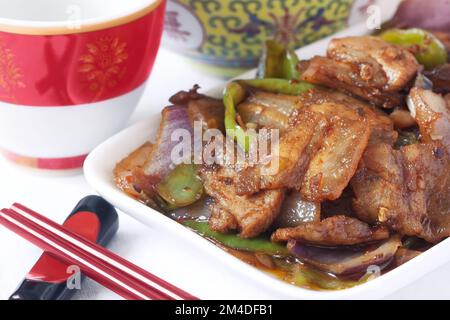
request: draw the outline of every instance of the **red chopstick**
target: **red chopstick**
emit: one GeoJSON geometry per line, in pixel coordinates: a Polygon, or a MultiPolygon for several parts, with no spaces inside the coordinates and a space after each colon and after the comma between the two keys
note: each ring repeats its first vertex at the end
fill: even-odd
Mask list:
{"type": "Polygon", "coordinates": [[[76,265],[89,277],[127,299],[162,299],[191,300],[197,298],[174,286],[107,250],[67,230],[58,224],[19,204],[15,204],[10,210],[4,209],[0,211],[0,223],[44,250],[53,254],[68,263],[76,265]]]}

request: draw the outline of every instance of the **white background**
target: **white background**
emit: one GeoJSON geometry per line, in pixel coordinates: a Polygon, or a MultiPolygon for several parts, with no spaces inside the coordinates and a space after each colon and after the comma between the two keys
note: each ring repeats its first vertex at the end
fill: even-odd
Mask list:
{"type": "MultiPolygon", "coordinates": [[[[35,175],[13,166],[0,159],[0,207],[8,207],[14,202],[20,202],[42,213],[61,223],[79,200],[84,196],[95,193],[88,185],[81,174],[68,177],[50,177],[35,175]]],[[[159,112],[167,103],[167,99],[178,90],[187,89],[198,82],[205,90],[223,82],[222,80],[206,75],[185,60],[162,48],[144,96],[129,124],[159,112]]],[[[157,230],[147,228],[120,212],[120,229],[109,248],[125,258],[157,274],[164,270],[166,256],[176,254],[177,240],[157,230]]],[[[0,226],[0,300],[8,298],[40,255],[41,251],[0,226]]],[[[450,299],[450,262],[420,280],[388,297],[392,299],[450,299]]],[[[76,299],[120,299],[115,294],[88,280],[83,285],[83,290],[75,295],[76,299]]],[[[233,285],[235,292],[245,293],[249,299],[260,296],[256,290],[237,281],[233,285]]],[[[233,297],[233,292],[222,292],[220,287],[210,297],[219,298],[233,297]]],[[[198,285],[212,286],[210,284],[202,284],[201,276],[198,276],[198,285]]],[[[180,259],[199,258],[180,255],[180,259]]]]}

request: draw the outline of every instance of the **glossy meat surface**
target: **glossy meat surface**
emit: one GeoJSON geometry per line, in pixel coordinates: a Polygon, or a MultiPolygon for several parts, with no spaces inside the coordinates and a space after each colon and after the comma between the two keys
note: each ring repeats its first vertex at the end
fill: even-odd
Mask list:
{"type": "Polygon", "coordinates": [[[369,142],[371,144],[380,142],[393,143],[396,141],[398,135],[394,128],[393,122],[386,114],[375,107],[359,99],[354,98],[348,95],[335,90],[333,90],[322,88],[315,88],[302,95],[301,98],[300,105],[304,108],[313,105],[318,105],[326,103],[332,103],[341,104],[356,111],[367,119],[371,129],[371,134],[369,142]]]}
{"type": "Polygon", "coordinates": [[[404,98],[399,92],[406,88],[416,74],[420,67],[413,54],[407,50],[398,46],[390,44],[376,37],[365,36],[361,37],[351,37],[331,40],[326,57],[317,56],[300,64],[302,71],[302,79],[309,82],[322,85],[356,95],[378,106],[388,108],[402,105],[404,98]]]}
{"type": "Polygon", "coordinates": [[[391,146],[384,144],[370,146],[366,151],[357,173],[352,181],[352,186],[355,194],[354,209],[361,220],[373,223],[380,222],[403,235],[417,236],[425,239],[430,242],[436,242],[450,235],[450,202],[448,197],[450,190],[450,160],[445,148],[438,142],[424,144],[415,144],[404,147],[400,150],[394,150],[391,146]]]}
{"type": "Polygon", "coordinates": [[[289,128],[289,119],[295,109],[299,107],[299,97],[260,91],[253,91],[246,100],[237,107],[238,112],[244,122],[257,124],[259,127],[280,129],[283,133],[289,128]]]}
{"type": "Polygon", "coordinates": [[[328,57],[336,61],[358,64],[361,77],[374,87],[377,87],[389,92],[402,90],[416,74],[419,68],[419,64],[413,54],[406,49],[399,46],[388,43],[379,37],[366,36],[360,37],[351,37],[334,39],[330,42],[327,53],[328,57]]]}
{"type": "Polygon", "coordinates": [[[299,109],[293,114],[289,130],[280,139],[279,144],[275,147],[279,153],[273,157],[278,164],[276,172],[269,169],[267,165],[258,165],[238,173],[239,178],[237,187],[239,195],[252,194],[261,190],[286,188],[299,190],[304,200],[312,202],[320,202],[324,200],[335,200],[340,196],[355,172],[359,162],[371,136],[371,128],[368,120],[360,110],[338,103],[324,102],[320,104],[312,104],[299,109]]]}
{"type": "Polygon", "coordinates": [[[279,150],[276,161],[278,162],[278,170],[273,172],[264,165],[255,171],[257,175],[260,175],[260,189],[274,189],[287,187],[288,188],[300,189],[306,172],[311,160],[320,148],[321,144],[321,140],[329,126],[328,119],[319,113],[306,109],[299,112],[292,124],[291,128],[286,134],[281,137],[279,145],[275,147],[279,150]]]}
{"type": "Polygon", "coordinates": [[[210,222],[210,226],[217,231],[222,231],[238,230],[241,237],[246,238],[254,237],[267,230],[279,214],[280,208],[284,198],[284,190],[266,190],[250,196],[241,196],[237,194],[233,180],[235,177],[235,172],[226,168],[212,168],[204,167],[201,173],[201,175],[206,193],[213,198],[219,207],[213,207],[212,213],[214,217],[210,222]]]}
{"type": "Polygon", "coordinates": [[[327,117],[329,124],[322,139],[320,149],[315,153],[310,162],[304,177],[301,189],[301,194],[305,200],[320,202],[324,200],[333,200],[338,199],[354,174],[364,151],[368,143],[371,131],[366,119],[350,108],[337,104],[323,104],[311,106],[311,110],[327,117]]]}
{"type": "Polygon", "coordinates": [[[278,229],[272,236],[272,241],[279,242],[283,242],[291,240],[295,240],[311,244],[327,246],[352,245],[381,240],[389,238],[389,232],[387,228],[381,226],[377,227],[371,227],[367,224],[356,219],[347,216],[337,215],[318,222],[314,222],[302,225],[292,228],[278,229]]]}
{"type": "Polygon", "coordinates": [[[412,115],[416,120],[419,126],[423,142],[441,141],[446,146],[449,153],[450,153],[450,106],[444,97],[429,90],[414,87],[411,91],[409,97],[410,101],[408,104],[412,115]]]}

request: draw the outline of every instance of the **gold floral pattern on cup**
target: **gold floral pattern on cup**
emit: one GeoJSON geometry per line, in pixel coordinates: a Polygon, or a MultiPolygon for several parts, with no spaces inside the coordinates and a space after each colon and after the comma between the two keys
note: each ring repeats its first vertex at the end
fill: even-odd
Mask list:
{"type": "Polygon", "coordinates": [[[108,88],[114,88],[123,76],[126,70],[125,66],[123,65],[124,61],[128,59],[127,44],[125,41],[121,41],[118,37],[110,37],[106,36],[98,39],[94,42],[86,45],[87,52],[80,57],[80,64],[79,72],[85,74],[84,78],[88,84],[88,89],[96,93],[94,101],[98,100],[108,88]]]}
{"type": "Polygon", "coordinates": [[[15,100],[14,89],[22,88],[26,87],[24,80],[24,76],[22,71],[20,67],[16,64],[15,57],[14,53],[0,40],[0,91],[1,91],[0,95],[12,100],[15,100]]]}

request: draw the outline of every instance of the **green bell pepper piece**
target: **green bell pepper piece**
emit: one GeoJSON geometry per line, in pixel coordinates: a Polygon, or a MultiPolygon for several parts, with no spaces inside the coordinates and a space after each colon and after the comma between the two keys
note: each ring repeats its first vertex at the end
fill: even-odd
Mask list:
{"type": "Polygon", "coordinates": [[[418,49],[415,55],[419,63],[425,66],[425,68],[430,69],[446,63],[448,58],[446,49],[440,40],[431,33],[421,29],[416,28],[407,30],[395,29],[387,30],[380,35],[381,38],[390,43],[396,44],[407,48],[411,48],[413,47],[418,49]]]}
{"type": "Polygon", "coordinates": [[[183,225],[184,225],[195,231],[199,234],[205,237],[209,238],[222,244],[227,247],[238,250],[263,253],[271,255],[289,255],[289,252],[286,247],[273,243],[268,240],[261,238],[245,239],[241,238],[234,234],[225,234],[213,231],[209,226],[208,222],[199,222],[191,220],[183,221],[183,225]]]}
{"type": "Polygon", "coordinates": [[[156,191],[163,200],[167,202],[169,208],[178,208],[188,206],[199,200],[203,194],[203,184],[198,174],[198,167],[194,164],[180,164],[162,181],[156,186],[156,191]]]}
{"type": "Polygon", "coordinates": [[[244,85],[255,88],[270,92],[283,94],[290,95],[299,95],[315,87],[314,85],[303,81],[292,81],[284,79],[267,78],[265,79],[243,80],[239,80],[238,82],[244,85]]]}
{"type": "Polygon", "coordinates": [[[245,90],[238,82],[232,82],[225,88],[223,100],[225,108],[225,129],[227,130],[227,134],[232,135],[233,137],[244,150],[245,152],[249,151],[250,142],[250,138],[244,129],[237,123],[236,118],[237,117],[236,106],[244,100],[246,96],[245,90]]]}

